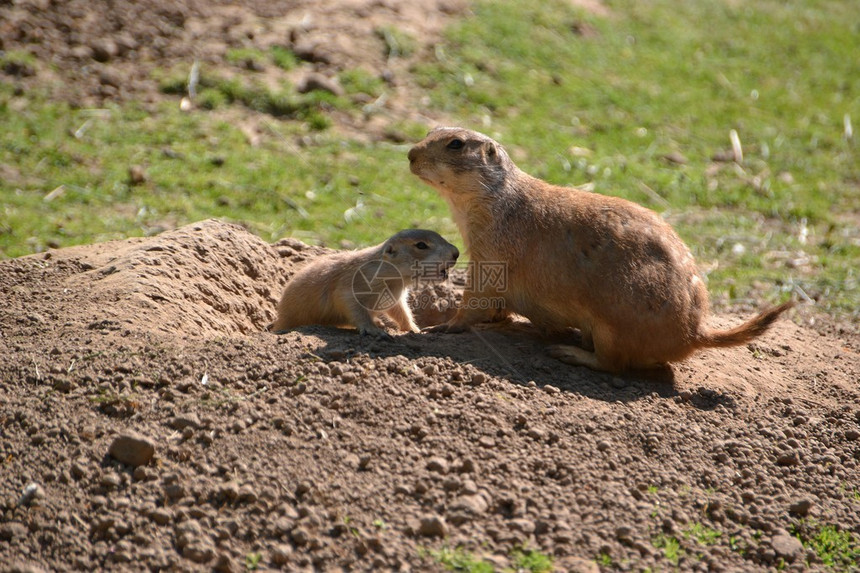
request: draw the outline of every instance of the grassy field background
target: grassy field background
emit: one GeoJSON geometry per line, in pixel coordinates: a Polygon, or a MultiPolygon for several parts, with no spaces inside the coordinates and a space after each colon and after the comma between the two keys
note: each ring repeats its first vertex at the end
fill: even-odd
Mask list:
{"type": "MultiPolygon", "coordinates": [[[[860,163],[852,121],[860,124],[860,26],[854,1],[687,2],[607,0],[607,16],[590,13],[558,0],[529,5],[501,0],[476,3],[470,15],[452,24],[442,42],[422,56],[405,79],[429,97],[419,104],[424,115],[485,132],[503,143],[523,170],[561,185],[586,185],[596,192],[628,198],[663,213],[694,250],[717,305],[786,299],[789,292],[837,315],[857,318],[860,302],[857,271],[860,260],[860,163]],[[744,156],[734,155],[731,132],[744,156]]],[[[462,244],[444,203],[408,171],[405,151],[433,125],[397,119],[393,128],[407,136],[407,142],[354,140],[337,129],[337,117],[370,113],[354,96],[362,92],[376,98],[386,91],[385,83],[356,69],[340,73],[345,96],[295,95],[287,85],[280,91],[255,84],[251,72],[221,76],[217,70],[202,70],[201,109],[181,113],[178,104],[185,70],[162,70],[164,100],[154,108],[130,103],[94,110],[72,108],[32,90],[20,95],[9,82],[0,85],[0,256],[15,257],[52,248],[148,234],[212,216],[241,222],[270,242],[287,235],[336,248],[378,243],[401,227],[429,227],[462,244]],[[241,124],[250,116],[264,128],[252,146],[241,124]]],[[[298,65],[289,53],[247,53],[282,66],[298,65]]],[[[27,59],[27,54],[4,52],[0,63],[27,59]]]]}

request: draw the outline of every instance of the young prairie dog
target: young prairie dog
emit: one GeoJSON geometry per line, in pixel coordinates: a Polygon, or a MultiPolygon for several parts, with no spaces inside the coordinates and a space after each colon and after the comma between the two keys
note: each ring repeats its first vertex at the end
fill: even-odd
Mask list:
{"type": "Polygon", "coordinates": [[[454,265],[459,255],[458,249],[432,230],[409,229],[398,232],[382,244],[356,251],[340,252],[320,257],[299,270],[286,286],[277,308],[277,318],[267,329],[277,334],[293,327],[312,324],[346,326],[355,326],[362,335],[388,336],[378,320],[386,316],[402,331],[419,332],[407,303],[407,287],[417,281],[431,281],[444,280],[450,267],[454,265]]]}
{"type": "Polygon", "coordinates": [[[726,331],[713,331],[704,326],[709,310],[708,293],[690,251],[671,227],[652,211],[627,200],[549,184],[520,171],[497,141],[479,133],[461,128],[436,128],[409,151],[410,170],[422,180],[435,188],[449,204],[470,256],[470,271],[480,270],[482,262],[505,264],[504,284],[471,277],[476,290],[464,292],[463,304],[452,320],[431,330],[457,333],[478,322],[502,317],[511,312],[523,315],[549,335],[574,327],[582,333],[582,347],[567,345],[550,346],[550,354],[564,362],[612,372],[653,367],[684,359],[699,349],[740,345],[764,333],[793,302],[767,309],[745,323],[726,331]],[[485,297],[502,298],[504,310],[486,310],[490,305],[470,304],[470,299],[485,297]]]}

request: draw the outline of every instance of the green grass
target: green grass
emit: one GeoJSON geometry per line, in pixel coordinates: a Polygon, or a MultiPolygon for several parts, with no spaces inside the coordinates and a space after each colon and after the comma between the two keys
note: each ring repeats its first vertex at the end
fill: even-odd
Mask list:
{"type": "Polygon", "coordinates": [[[364,70],[360,69],[346,70],[339,75],[340,82],[346,91],[352,94],[363,93],[373,97],[379,97],[384,91],[383,81],[364,70]]]}
{"type": "Polygon", "coordinates": [[[245,557],[245,564],[247,570],[257,570],[262,559],[262,553],[248,553],[245,557]]]}
{"type": "Polygon", "coordinates": [[[251,48],[230,48],[227,52],[225,56],[226,61],[234,65],[242,66],[250,68],[258,67],[262,67],[267,59],[265,54],[259,50],[251,48]]]}
{"type": "Polygon", "coordinates": [[[606,553],[600,553],[597,557],[595,561],[601,566],[605,568],[613,567],[613,561],[610,555],[606,553]]]}
{"type": "MultiPolygon", "coordinates": [[[[314,130],[324,130],[332,124],[323,112],[345,106],[346,102],[330,94],[318,91],[302,94],[294,93],[288,86],[272,89],[253,77],[247,78],[240,76],[226,77],[216,72],[205,69],[199,74],[200,106],[206,109],[214,109],[225,104],[239,104],[251,111],[269,115],[275,118],[303,120],[314,130]]],[[[184,70],[179,69],[167,74],[160,83],[162,92],[169,94],[184,95],[187,91],[187,80],[184,70]]],[[[242,50],[240,54],[245,54],[249,50],[242,50]]],[[[251,56],[244,56],[246,61],[251,56]]]]}
{"type": "Polygon", "coordinates": [[[741,539],[733,535],[729,537],[728,546],[730,550],[741,555],[745,557],[749,550],[748,544],[741,539]]]}
{"type": "Polygon", "coordinates": [[[273,62],[276,66],[282,69],[287,70],[293,69],[297,66],[299,61],[296,55],[290,49],[280,46],[273,46],[270,50],[270,55],[273,62]]]}
{"type": "Polygon", "coordinates": [[[32,75],[35,66],[37,62],[36,58],[30,52],[16,50],[4,51],[0,50],[0,71],[10,75],[32,75]]]}
{"type": "Polygon", "coordinates": [[[444,547],[438,550],[430,550],[428,553],[430,557],[449,571],[465,572],[470,573],[494,573],[494,568],[492,564],[488,562],[480,560],[471,553],[459,547],[453,549],[448,547],[444,547]]]}
{"type": "Polygon", "coordinates": [[[826,524],[822,525],[805,522],[795,529],[794,533],[807,549],[812,549],[823,564],[829,568],[848,571],[860,569],[860,545],[850,531],[841,530],[834,526],[826,524]]]}
{"type": "MultiPolygon", "coordinates": [[[[432,550],[421,548],[419,552],[423,559],[428,557],[440,565],[446,570],[451,571],[473,573],[494,573],[496,570],[493,564],[476,556],[462,547],[454,547],[444,546],[440,549],[432,550]]],[[[511,567],[502,569],[502,573],[548,573],[553,571],[553,558],[537,550],[522,548],[514,548],[509,555],[511,567]]]]}
{"type": "Polygon", "coordinates": [[[722,533],[718,530],[710,528],[700,523],[697,522],[693,523],[683,531],[683,535],[688,538],[695,539],[699,544],[708,546],[718,543],[722,533]]]}
{"type": "Polygon", "coordinates": [[[680,557],[683,552],[678,539],[672,536],[668,536],[661,533],[652,538],[652,545],[663,552],[665,558],[674,565],[677,565],[680,557]]]}
{"type": "Polygon", "coordinates": [[[365,243],[381,241],[398,228],[421,224],[445,229],[431,220],[443,211],[431,189],[407,190],[412,177],[406,168],[392,171],[388,166],[405,163],[405,150],[388,145],[348,142],[326,132],[315,136],[312,147],[301,147],[297,141],[311,131],[305,125],[262,117],[255,120],[260,129],[258,145],[250,146],[246,134],[231,121],[204,113],[184,114],[173,104],[164,104],[154,116],[134,107],[113,108],[97,114],[42,100],[17,111],[18,102],[0,98],[0,114],[7,127],[0,135],[0,164],[11,170],[0,189],[3,217],[0,221],[0,254],[17,256],[54,247],[148,234],[211,216],[245,222],[253,231],[270,241],[292,234],[310,242],[339,246],[341,240],[365,243]],[[133,186],[128,176],[131,165],[143,165],[147,175],[145,183],[133,186]],[[380,223],[395,212],[400,213],[392,225],[380,223]],[[409,214],[397,206],[410,204],[409,214]]]}
{"type": "Polygon", "coordinates": [[[515,549],[511,554],[511,559],[514,570],[518,572],[543,573],[548,573],[553,571],[553,561],[552,557],[536,550],[524,549],[515,549]]]}
{"type": "Polygon", "coordinates": [[[386,51],[386,55],[390,58],[407,57],[413,54],[417,48],[418,44],[417,40],[408,33],[394,26],[381,26],[375,30],[376,35],[384,41],[386,51]]]}
{"type": "MultiPolygon", "coordinates": [[[[855,56],[860,48],[854,1],[740,2],[606,0],[607,18],[585,13],[564,0],[529,4],[498,0],[475,3],[472,16],[453,23],[442,42],[398,81],[421,86],[430,99],[421,114],[484,131],[503,142],[522,169],[560,185],[591,184],[596,192],[625,197],[663,213],[690,245],[708,276],[710,291],[717,302],[785,299],[790,291],[802,292],[827,311],[856,318],[860,304],[857,269],[860,258],[860,166],[856,141],[845,138],[844,117],[860,125],[860,83],[855,56]],[[729,131],[736,130],[745,153],[741,163],[711,161],[715,154],[731,149],[729,131]],[[668,154],[683,154],[684,163],[666,161],[668,154]]],[[[177,100],[187,91],[187,69],[164,71],[160,86],[177,99],[147,110],[131,104],[100,111],[73,109],[40,96],[36,89],[19,96],[8,82],[0,88],[0,256],[14,257],[55,247],[151,233],[210,216],[240,221],[269,241],[288,235],[334,247],[378,243],[398,229],[413,226],[432,227],[462,246],[444,202],[407,171],[406,145],[351,140],[330,129],[340,114],[362,117],[375,111],[325,93],[296,94],[290,85],[271,86],[242,63],[251,60],[287,70],[299,64],[290,50],[274,47],[269,51],[235,50],[226,55],[230,73],[202,68],[194,113],[180,113],[177,100]],[[128,168],[144,166],[146,181],[132,186],[128,168]]],[[[388,86],[368,72],[345,70],[339,76],[348,94],[384,95],[388,86]]],[[[415,40],[393,28],[378,31],[392,58],[416,52],[415,40]]],[[[429,126],[403,123],[390,128],[418,140],[429,126]]]]}

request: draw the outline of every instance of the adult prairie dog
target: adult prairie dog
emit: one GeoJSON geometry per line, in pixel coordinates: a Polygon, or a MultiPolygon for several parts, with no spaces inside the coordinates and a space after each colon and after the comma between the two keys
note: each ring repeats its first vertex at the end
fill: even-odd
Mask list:
{"type": "Polygon", "coordinates": [[[267,330],[278,333],[297,326],[314,324],[345,326],[355,326],[361,334],[388,336],[378,320],[386,316],[402,331],[419,332],[407,303],[407,287],[417,281],[445,280],[449,268],[454,265],[459,255],[458,249],[435,232],[427,230],[410,229],[398,232],[382,244],[355,251],[339,252],[321,257],[301,268],[287,284],[277,307],[277,317],[267,330]]]}
{"type": "Polygon", "coordinates": [[[469,272],[480,272],[482,263],[504,263],[506,274],[503,283],[471,277],[475,290],[465,292],[463,303],[454,318],[433,331],[462,332],[472,324],[516,312],[549,334],[576,327],[582,334],[582,347],[567,345],[552,346],[549,353],[565,362],[611,372],[654,367],[683,359],[699,349],[740,345],[764,333],[793,302],[768,309],[745,323],[726,331],[712,331],[705,326],[709,308],[708,294],[690,251],[671,227],[652,211],[627,200],[549,184],[520,171],[499,143],[482,134],[461,128],[436,128],[408,152],[411,172],[436,189],[449,204],[470,256],[469,272]],[[503,300],[503,311],[485,310],[491,305],[470,303],[471,298],[490,297],[503,300]]]}

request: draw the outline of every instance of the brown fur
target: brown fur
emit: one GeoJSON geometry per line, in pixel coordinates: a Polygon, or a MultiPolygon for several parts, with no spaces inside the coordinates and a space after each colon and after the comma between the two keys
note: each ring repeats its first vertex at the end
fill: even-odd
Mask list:
{"type": "Polygon", "coordinates": [[[449,205],[467,247],[473,272],[481,262],[501,262],[506,265],[507,279],[504,288],[482,288],[465,292],[463,305],[453,319],[433,330],[459,332],[480,321],[496,319],[511,311],[523,315],[547,333],[559,333],[571,327],[582,331],[582,347],[563,345],[550,348],[552,355],[566,362],[612,372],[652,367],[683,359],[699,349],[742,344],[763,333],[792,302],[765,311],[744,324],[724,332],[708,330],[704,325],[709,309],[707,290],[690,251],[670,226],[652,211],[623,199],[552,185],[520,171],[497,142],[479,133],[459,128],[436,128],[408,152],[412,172],[437,190],[449,205]],[[484,310],[469,300],[482,297],[502,297],[505,303],[503,312],[484,310]]]}
{"type": "Polygon", "coordinates": [[[441,280],[447,276],[447,269],[454,265],[459,255],[458,250],[434,231],[411,229],[397,233],[382,244],[356,251],[340,252],[318,258],[304,267],[287,283],[277,308],[277,318],[267,329],[279,333],[298,326],[314,324],[343,326],[350,325],[357,327],[361,334],[388,336],[376,319],[389,319],[402,331],[419,332],[406,301],[408,285],[417,280],[441,280]]]}

